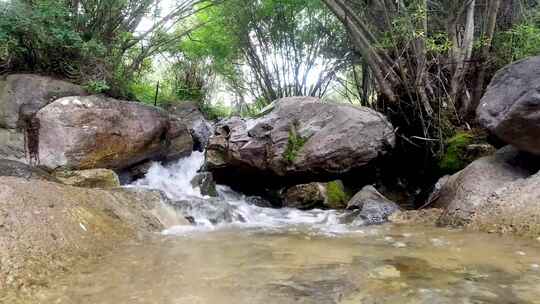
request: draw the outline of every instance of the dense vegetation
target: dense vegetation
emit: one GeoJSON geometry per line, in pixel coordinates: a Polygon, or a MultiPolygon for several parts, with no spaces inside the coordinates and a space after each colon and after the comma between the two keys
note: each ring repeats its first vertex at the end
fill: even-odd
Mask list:
{"type": "Polygon", "coordinates": [[[415,171],[460,169],[449,155],[462,147],[463,141],[454,139],[468,138],[475,126],[474,111],[485,88],[496,70],[509,62],[540,53],[540,9],[536,0],[398,0],[172,0],[168,1],[148,0],[0,0],[0,73],[29,72],[52,75],[83,84],[92,92],[157,104],[194,99],[213,119],[233,114],[253,115],[274,100],[282,97],[304,95],[373,107],[390,117],[400,138],[399,149],[414,159],[415,171]]]}

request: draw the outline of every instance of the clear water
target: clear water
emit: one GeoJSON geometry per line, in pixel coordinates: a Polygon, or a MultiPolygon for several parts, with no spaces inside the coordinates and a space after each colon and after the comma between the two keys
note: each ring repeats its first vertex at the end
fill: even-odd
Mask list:
{"type": "Polygon", "coordinates": [[[51,282],[50,287],[39,292],[33,303],[125,303],[204,304],[342,303],[540,303],[540,241],[466,232],[432,227],[388,225],[366,227],[359,225],[343,224],[343,213],[318,210],[307,212],[288,209],[274,210],[249,205],[243,196],[220,186],[220,199],[203,198],[189,182],[202,163],[202,154],[196,154],[167,168],[156,164],[145,178],[135,185],[163,190],[172,200],[186,200],[199,203],[185,203],[178,205],[196,219],[197,227],[172,226],[153,238],[143,242],[126,244],[94,264],[82,265],[67,276],[51,282]],[[215,217],[224,211],[229,216],[215,217]],[[212,217],[224,219],[220,221],[210,221],[212,217]]]}

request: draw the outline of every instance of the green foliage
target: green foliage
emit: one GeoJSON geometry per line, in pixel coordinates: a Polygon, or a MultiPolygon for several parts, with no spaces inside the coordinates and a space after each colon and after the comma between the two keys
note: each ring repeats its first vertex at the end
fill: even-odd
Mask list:
{"type": "Polygon", "coordinates": [[[340,181],[333,181],[328,183],[327,184],[327,188],[326,186],[328,202],[332,205],[330,206],[335,206],[346,207],[347,204],[350,198],[350,197],[346,192],[343,183],[340,181]]]}
{"type": "Polygon", "coordinates": [[[92,80],[84,84],[84,88],[90,93],[95,94],[100,94],[105,92],[109,90],[110,88],[106,81],[104,80],[92,80]]]}
{"type": "Polygon", "coordinates": [[[181,50],[187,58],[209,62],[212,67],[225,81],[240,101],[246,96],[256,99],[261,97],[268,102],[286,96],[316,94],[325,89],[325,80],[333,77],[325,77],[327,73],[331,75],[336,62],[343,59],[347,50],[343,46],[346,34],[333,16],[320,1],[300,0],[265,0],[261,1],[241,0],[230,0],[214,6],[197,14],[197,21],[206,24],[193,32],[181,45],[181,50]],[[317,64],[324,61],[325,65],[320,73],[322,85],[305,84],[303,73],[313,69],[315,59],[317,64]]]}
{"type": "Polygon", "coordinates": [[[298,123],[296,122],[291,125],[289,132],[288,141],[286,149],[283,154],[284,159],[289,163],[293,163],[296,158],[298,153],[307,141],[308,139],[301,136],[297,133],[298,123]]]}
{"type": "Polygon", "coordinates": [[[69,12],[66,8],[63,1],[48,0],[34,1],[32,5],[20,0],[15,0],[0,4],[0,20],[0,63],[4,62],[10,67],[14,67],[20,70],[26,70],[43,72],[55,74],[66,74],[78,64],[85,61],[85,56],[89,55],[88,52],[96,47],[94,41],[84,41],[78,32],[73,29],[69,12]]]}
{"type": "Polygon", "coordinates": [[[207,103],[203,103],[200,107],[201,112],[202,112],[207,119],[214,120],[218,120],[224,118],[230,117],[231,115],[231,108],[222,103],[217,103],[213,104],[207,103]]]}
{"type": "Polygon", "coordinates": [[[501,66],[513,61],[540,54],[540,13],[533,18],[527,19],[522,23],[514,26],[514,27],[507,31],[500,33],[495,37],[494,46],[497,53],[497,58],[499,61],[499,65],[501,66]]]}
{"type": "Polygon", "coordinates": [[[466,150],[467,146],[474,142],[475,137],[471,134],[467,132],[459,132],[455,135],[446,141],[446,149],[439,162],[439,169],[445,173],[450,174],[458,171],[462,169],[467,165],[468,165],[469,161],[466,155],[466,150]]]}

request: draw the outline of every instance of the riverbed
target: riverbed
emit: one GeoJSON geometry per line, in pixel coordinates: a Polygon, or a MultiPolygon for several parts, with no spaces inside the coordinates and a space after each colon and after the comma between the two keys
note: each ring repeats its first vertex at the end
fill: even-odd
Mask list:
{"type": "Polygon", "coordinates": [[[158,237],[150,241],[126,245],[97,264],[89,265],[58,281],[38,294],[39,303],[103,303],[118,304],[123,303],[204,304],[333,303],[540,303],[540,242],[439,228],[390,225],[363,228],[355,232],[337,235],[317,233],[301,227],[283,230],[231,228],[209,231],[194,231],[158,237]]]}

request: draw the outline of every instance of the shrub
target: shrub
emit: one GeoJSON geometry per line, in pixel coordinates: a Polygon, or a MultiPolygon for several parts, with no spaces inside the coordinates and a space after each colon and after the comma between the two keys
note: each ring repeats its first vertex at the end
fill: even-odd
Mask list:
{"type": "Polygon", "coordinates": [[[104,80],[92,80],[87,82],[84,86],[84,87],[89,93],[96,94],[100,94],[105,92],[109,90],[110,88],[106,81],[104,80]]]}
{"type": "Polygon", "coordinates": [[[88,46],[74,29],[73,25],[70,21],[70,15],[62,1],[53,0],[43,1],[35,1],[31,5],[19,0],[14,0],[0,5],[5,6],[0,8],[0,56],[0,66],[4,66],[6,70],[12,69],[42,72],[50,74],[68,75],[73,71],[78,69],[77,65],[84,61],[85,50],[93,49],[92,45],[88,46]]]}

